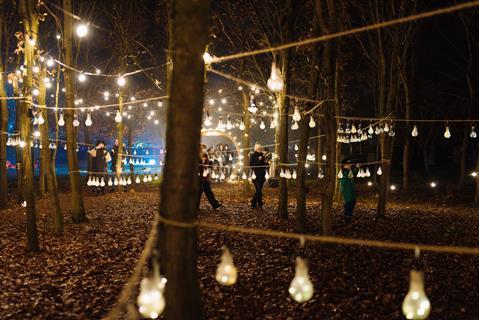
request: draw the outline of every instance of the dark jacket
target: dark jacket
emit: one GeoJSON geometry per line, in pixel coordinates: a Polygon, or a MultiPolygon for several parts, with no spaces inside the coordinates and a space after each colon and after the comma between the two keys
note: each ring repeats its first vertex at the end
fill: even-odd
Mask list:
{"type": "Polygon", "coordinates": [[[95,172],[105,172],[107,167],[107,162],[110,161],[110,156],[108,152],[107,152],[105,148],[95,148],[89,151],[90,155],[92,158],[92,171],[95,172]]]}
{"type": "Polygon", "coordinates": [[[206,159],[204,162],[202,158],[200,158],[199,163],[199,178],[201,182],[210,182],[210,173],[212,169],[213,162],[211,161],[207,158],[206,159]],[[205,178],[204,174],[208,169],[208,173],[205,178]]]}
{"type": "Polygon", "coordinates": [[[254,152],[250,157],[250,165],[256,176],[256,179],[261,180],[265,180],[265,176],[268,168],[268,164],[266,161],[264,154],[261,152],[254,152]]]}

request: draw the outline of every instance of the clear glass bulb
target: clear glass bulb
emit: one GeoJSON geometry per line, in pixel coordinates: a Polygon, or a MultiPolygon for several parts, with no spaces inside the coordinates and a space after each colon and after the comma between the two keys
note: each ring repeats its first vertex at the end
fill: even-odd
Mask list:
{"type": "Polygon", "coordinates": [[[431,308],[430,302],[426,294],[424,289],[424,285],[423,272],[415,270],[410,271],[410,281],[409,290],[404,300],[402,305],[402,309],[404,316],[408,319],[420,320],[421,319],[426,319],[429,315],[431,308]]]}
{"type": "Polygon", "coordinates": [[[450,130],[448,125],[447,127],[446,125],[446,129],[444,133],[444,137],[447,139],[449,139],[451,136],[450,130]]]}
{"type": "Polygon", "coordinates": [[[268,172],[266,172],[265,177],[266,180],[270,179],[268,178],[270,177],[268,172]]]}
{"type": "Polygon", "coordinates": [[[254,171],[253,172],[251,176],[251,179],[254,180],[256,179],[256,175],[254,171]]]}
{"type": "Polygon", "coordinates": [[[87,24],[81,23],[76,26],[76,32],[77,36],[81,38],[86,36],[88,32],[88,26],[86,25],[87,24]]]}
{"type": "Polygon", "coordinates": [[[294,178],[294,181],[297,177],[297,173],[296,170],[293,170],[293,172],[291,176],[293,180],[294,178]]]}
{"type": "Polygon", "coordinates": [[[117,79],[117,82],[118,86],[122,87],[125,86],[126,82],[126,81],[125,77],[121,76],[120,75],[117,79]]]}
{"type": "Polygon", "coordinates": [[[80,123],[78,119],[74,119],[73,121],[73,125],[74,127],[78,127],[80,123]]]}
{"type": "Polygon", "coordinates": [[[379,166],[377,172],[376,172],[378,176],[382,175],[382,170],[381,166],[379,166]]]}
{"type": "Polygon", "coordinates": [[[416,125],[414,125],[413,129],[411,133],[411,134],[413,137],[417,137],[418,135],[418,130],[416,125]]]}
{"type": "Polygon", "coordinates": [[[268,79],[267,84],[270,89],[275,92],[280,92],[283,88],[284,84],[281,72],[277,67],[275,62],[273,62],[272,65],[270,78],[268,79]]]}
{"type": "Polygon", "coordinates": [[[297,107],[295,107],[294,112],[292,118],[293,120],[297,122],[301,120],[301,115],[299,111],[299,108],[297,107]]]}
{"type": "Polygon", "coordinates": [[[166,283],[166,279],[156,275],[150,278],[145,278],[141,280],[140,287],[140,292],[137,299],[137,304],[141,315],[146,318],[155,319],[163,312],[166,304],[163,292],[166,283]]]}
{"type": "Polygon", "coordinates": [[[299,256],[296,260],[295,276],[292,281],[288,290],[290,294],[294,300],[300,303],[306,302],[306,301],[310,300],[314,293],[314,288],[308,274],[308,268],[306,262],[302,259],[299,256]]]}
{"type": "Polygon", "coordinates": [[[264,130],[266,128],[265,124],[263,120],[261,120],[260,127],[261,130],[264,130]]]}
{"type": "Polygon", "coordinates": [[[338,174],[337,175],[338,178],[341,179],[343,178],[343,175],[342,170],[339,170],[338,174]]]}
{"type": "Polygon", "coordinates": [[[314,120],[313,116],[310,116],[310,120],[309,125],[310,128],[314,128],[316,125],[315,121],[314,120]]]}
{"type": "Polygon", "coordinates": [[[291,127],[292,130],[296,130],[300,127],[299,126],[297,121],[293,121],[293,123],[291,127]]]}
{"type": "Polygon", "coordinates": [[[40,112],[38,119],[38,124],[41,125],[45,123],[45,121],[41,113],[40,112]]]}
{"type": "Polygon", "coordinates": [[[245,128],[245,126],[242,120],[239,127],[239,128],[242,132],[245,128]]]}
{"type": "Polygon", "coordinates": [[[141,182],[139,175],[138,177],[137,175],[135,181],[137,184],[141,182]]]}
{"type": "Polygon", "coordinates": [[[372,135],[374,132],[373,128],[371,127],[373,126],[369,126],[368,133],[368,134],[372,135]]]}
{"type": "Polygon", "coordinates": [[[230,286],[235,284],[237,280],[237,270],[233,262],[233,258],[230,252],[227,247],[223,247],[223,253],[221,257],[221,261],[217,268],[216,273],[215,280],[222,285],[226,286],[230,286]]]}
{"type": "Polygon", "coordinates": [[[86,126],[91,126],[92,124],[91,116],[88,112],[87,117],[85,123],[86,126]]]}
{"type": "Polygon", "coordinates": [[[120,123],[122,120],[122,116],[119,110],[118,110],[115,117],[115,121],[116,123],[120,123]]]}

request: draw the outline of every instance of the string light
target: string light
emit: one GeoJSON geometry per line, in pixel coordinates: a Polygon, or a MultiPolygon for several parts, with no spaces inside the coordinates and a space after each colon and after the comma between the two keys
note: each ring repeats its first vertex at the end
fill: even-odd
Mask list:
{"type": "Polygon", "coordinates": [[[208,65],[210,65],[213,61],[213,56],[212,56],[207,52],[206,51],[203,55],[203,59],[205,64],[208,65]]]}
{"type": "Polygon", "coordinates": [[[290,286],[288,291],[294,300],[300,303],[306,302],[311,299],[314,293],[314,288],[312,283],[309,277],[307,264],[304,260],[297,256],[296,261],[295,276],[291,282],[290,286]]]}
{"type": "Polygon", "coordinates": [[[155,319],[163,312],[166,304],[163,291],[164,291],[166,284],[166,278],[160,276],[158,271],[156,267],[152,277],[145,278],[141,280],[140,287],[140,292],[138,296],[137,301],[138,309],[141,315],[146,318],[155,319]]]}
{"type": "Polygon", "coordinates": [[[299,108],[296,106],[295,105],[294,112],[292,118],[295,122],[297,122],[301,120],[301,115],[299,111],[299,108]]]}
{"type": "Polygon", "coordinates": [[[81,38],[85,37],[88,33],[88,28],[87,24],[83,23],[79,23],[76,27],[76,33],[79,38],[81,38]]]}
{"type": "Polygon", "coordinates": [[[416,125],[414,125],[413,129],[411,133],[411,134],[413,137],[417,137],[418,135],[418,130],[416,125]]]}
{"type": "Polygon", "coordinates": [[[119,109],[118,111],[117,109],[117,112],[115,118],[115,122],[118,123],[122,122],[122,116],[119,109]]]}
{"type": "Polygon", "coordinates": [[[88,112],[87,117],[85,121],[85,126],[89,127],[90,125],[91,127],[92,123],[90,112],[89,114],[88,112]]]}
{"type": "Polygon", "coordinates": [[[237,280],[237,270],[233,262],[233,258],[228,248],[225,245],[223,248],[223,253],[221,257],[221,261],[217,268],[215,277],[216,281],[222,285],[226,286],[230,286],[235,284],[237,280]]]}
{"type": "Polygon", "coordinates": [[[284,86],[283,78],[281,72],[277,67],[275,62],[272,63],[272,64],[270,77],[267,82],[268,87],[274,92],[278,92],[282,90],[284,86]]]}
{"type": "Polygon", "coordinates": [[[451,133],[449,127],[450,126],[446,126],[446,128],[444,134],[444,138],[449,139],[451,137],[451,133]]]}
{"type": "Polygon", "coordinates": [[[81,82],[85,82],[86,80],[86,76],[82,71],[78,76],[78,80],[81,82]]]}
{"type": "Polygon", "coordinates": [[[429,300],[425,292],[424,287],[424,280],[422,271],[415,270],[411,270],[410,275],[410,279],[409,290],[402,304],[402,311],[404,315],[407,319],[415,319],[413,320],[427,319],[429,315],[431,309],[431,305],[429,300]]]}
{"type": "Polygon", "coordinates": [[[126,78],[124,76],[120,76],[117,78],[117,82],[118,86],[122,87],[126,85],[126,78]]]}
{"type": "Polygon", "coordinates": [[[313,116],[310,116],[309,127],[311,128],[315,128],[316,124],[314,119],[313,116]]]}

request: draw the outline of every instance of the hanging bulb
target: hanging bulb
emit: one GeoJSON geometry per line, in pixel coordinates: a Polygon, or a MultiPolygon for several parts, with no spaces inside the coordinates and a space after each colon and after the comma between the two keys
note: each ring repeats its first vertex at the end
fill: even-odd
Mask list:
{"type": "Polygon", "coordinates": [[[381,166],[379,166],[376,173],[377,173],[378,176],[381,176],[382,174],[382,170],[381,166]]]}
{"type": "Polygon", "coordinates": [[[297,121],[293,121],[293,123],[291,127],[292,130],[296,130],[300,127],[299,126],[297,121]]]}
{"type": "Polygon", "coordinates": [[[270,129],[275,129],[276,127],[276,120],[272,120],[270,124],[270,129]]]}
{"type": "Polygon", "coordinates": [[[86,80],[86,75],[82,72],[81,72],[78,77],[79,82],[85,82],[86,80]]]}
{"type": "Polygon", "coordinates": [[[353,122],[350,132],[350,133],[354,134],[357,133],[357,130],[355,125],[354,124],[353,122]]]}
{"type": "Polygon", "coordinates": [[[73,121],[73,125],[74,127],[78,127],[80,124],[80,123],[77,117],[75,117],[75,119],[73,121]]]}
{"type": "Polygon", "coordinates": [[[207,169],[203,171],[203,177],[207,177],[209,173],[209,169],[207,167],[207,169]]]}
{"type": "Polygon", "coordinates": [[[449,139],[451,136],[450,130],[448,125],[447,127],[446,125],[446,129],[444,133],[444,138],[449,139]]]}
{"type": "Polygon", "coordinates": [[[82,38],[86,36],[88,32],[88,25],[84,23],[79,23],[76,27],[76,33],[78,37],[82,38]]]}
{"type": "Polygon", "coordinates": [[[38,117],[38,125],[41,125],[45,123],[45,121],[42,115],[42,113],[40,113],[38,117]]]}
{"type": "Polygon", "coordinates": [[[354,177],[352,170],[349,170],[348,177],[349,179],[353,179],[354,177]]]}
{"type": "Polygon", "coordinates": [[[275,92],[280,92],[283,88],[284,84],[281,72],[277,67],[275,62],[273,62],[272,65],[270,78],[268,79],[267,84],[270,89],[275,92]]]}
{"type": "Polygon", "coordinates": [[[371,175],[369,168],[370,167],[366,167],[365,177],[370,177],[371,175]]]}
{"type": "Polygon", "coordinates": [[[205,118],[204,123],[205,126],[207,127],[211,126],[212,123],[210,118],[208,114],[205,118]]]}
{"type": "Polygon", "coordinates": [[[92,125],[92,122],[90,113],[88,113],[87,116],[85,123],[86,126],[88,127],[92,125]]]}
{"type": "Polygon", "coordinates": [[[151,277],[142,279],[140,286],[140,292],[137,299],[137,305],[138,305],[140,314],[145,318],[156,319],[163,311],[165,307],[165,300],[163,292],[165,287],[166,282],[166,278],[161,278],[155,270],[155,274],[151,277]]]}
{"type": "Polygon", "coordinates": [[[110,177],[108,181],[108,186],[112,186],[113,184],[111,177],[110,177]]]}
{"type": "Polygon", "coordinates": [[[301,115],[299,111],[299,108],[297,107],[295,107],[294,112],[292,118],[295,122],[297,122],[301,120],[301,115]]]}
{"type": "Polygon", "coordinates": [[[126,184],[129,185],[133,184],[132,183],[131,175],[130,177],[129,175],[127,181],[126,179],[126,184]]]}
{"type": "Polygon", "coordinates": [[[243,172],[242,177],[243,180],[246,180],[247,178],[247,176],[245,172],[243,172]]]}
{"type": "Polygon", "coordinates": [[[117,79],[117,82],[118,86],[122,87],[125,86],[126,82],[126,81],[125,77],[121,76],[120,75],[117,79]]]}
{"type": "Polygon", "coordinates": [[[296,170],[293,170],[292,177],[293,180],[296,180],[297,178],[297,174],[296,170]]]}
{"type": "Polygon", "coordinates": [[[103,176],[101,179],[100,186],[103,187],[106,185],[104,178],[103,176]]]}
{"type": "Polygon", "coordinates": [[[411,133],[411,134],[413,137],[417,137],[418,135],[418,130],[416,125],[414,125],[413,129],[411,133]]]}
{"type": "Polygon", "coordinates": [[[288,290],[293,299],[297,302],[302,303],[307,301],[311,299],[314,293],[314,288],[308,274],[308,269],[307,265],[305,261],[299,257],[297,257],[296,261],[295,276],[292,281],[288,290]]]}
{"type": "Polygon", "coordinates": [[[263,130],[266,128],[265,124],[262,118],[260,125],[260,129],[263,130]]]}
{"type": "Polygon", "coordinates": [[[231,130],[233,127],[232,123],[231,122],[229,114],[227,118],[226,128],[227,130],[231,130]]]}
{"type": "Polygon", "coordinates": [[[270,177],[268,171],[266,171],[265,178],[265,180],[268,180],[270,177]]]}
{"type": "Polygon", "coordinates": [[[87,186],[91,186],[92,184],[92,179],[90,175],[87,182],[87,186]]]}
{"type": "Polygon", "coordinates": [[[122,122],[122,116],[119,110],[118,109],[115,117],[115,122],[118,123],[122,122]]]}
{"type": "Polygon", "coordinates": [[[299,150],[299,148],[297,144],[294,145],[294,150],[297,151],[299,150]]]}
{"type": "Polygon", "coordinates": [[[313,116],[310,116],[310,120],[309,125],[310,128],[315,128],[316,124],[314,120],[313,116]]]}
{"type": "Polygon", "coordinates": [[[281,178],[285,178],[285,173],[283,168],[281,168],[280,172],[280,176],[281,178]]]}
{"type": "Polygon", "coordinates": [[[141,181],[139,176],[137,174],[135,181],[135,183],[139,184],[141,181]]]}
{"type": "Polygon", "coordinates": [[[474,139],[477,138],[477,134],[475,130],[475,126],[473,124],[471,127],[470,137],[474,139]]]}
{"type": "Polygon", "coordinates": [[[291,179],[292,177],[292,175],[289,169],[286,169],[285,174],[285,178],[287,179],[291,179]]]}
{"type": "Polygon", "coordinates": [[[251,176],[251,179],[254,180],[256,179],[256,175],[254,171],[253,172],[251,176]]]}
{"type": "Polygon", "coordinates": [[[245,126],[243,121],[242,119],[239,127],[239,128],[242,132],[243,131],[245,130],[245,126]]]}
{"type": "Polygon", "coordinates": [[[374,132],[373,128],[371,127],[373,126],[369,126],[368,133],[368,134],[372,135],[374,132]]]}
{"type": "Polygon", "coordinates": [[[61,113],[58,121],[58,125],[60,126],[64,126],[65,125],[64,116],[63,118],[63,113],[61,113]]]}
{"type": "Polygon", "coordinates": [[[230,286],[235,284],[237,280],[237,270],[233,262],[233,258],[230,252],[225,245],[223,248],[223,253],[221,257],[221,261],[217,268],[215,277],[216,281],[222,285],[226,286],[230,286]]]}
{"type": "Polygon", "coordinates": [[[422,319],[426,319],[429,315],[431,308],[430,302],[425,292],[424,287],[424,280],[422,271],[415,270],[411,270],[410,275],[410,281],[409,290],[404,300],[402,305],[402,309],[404,316],[408,319],[412,319],[417,320],[422,319]]]}
{"type": "Polygon", "coordinates": [[[343,175],[342,170],[339,170],[338,174],[337,175],[338,178],[341,179],[343,178],[343,175]]]}

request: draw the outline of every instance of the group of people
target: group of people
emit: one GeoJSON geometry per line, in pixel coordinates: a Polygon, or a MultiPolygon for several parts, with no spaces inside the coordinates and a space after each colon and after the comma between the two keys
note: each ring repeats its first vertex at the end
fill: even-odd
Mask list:
{"type": "Polygon", "coordinates": [[[228,144],[217,144],[216,146],[208,148],[204,145],[202,145],[206,154],[208,155],[208,159],[212,162],[212,169],[215,173],[217,177],[220,177],[222,173],[226,176],[230,176],[232,172],[233,157],[233,153],[228,144]]]}
{"type": "MultiPolygon", "coordinates": [[[[100,179],[104,179],[106,174],[108,173],[108,163],[111,163],[110,167],[111,173],[116,173],[117,171],[119,151],[119,143],[118,139],[116,139],[113,146],[109,151],[106,149],[106,145],[105,141],[101,140],[97,140],[94,148],[88,151],[88,153],[91,159],[91,167],[92,177],[100,179]]],[[[105,186],[95,186],[94,189],[96,195],[103,195],[105,192],[105,186]]],[[[125,144],[123,144],[123,153],[127,153],[125,144]]],[[[121,166],[120,171],[123,171],[121,166]]],[[[120,162],[120,167],[122,164],[120,162]]]]}
{"type": "MultiPolygon", "coordinates": [[[[251,201],[251,207],[254,208],[262,209],[264,204],[263,199],[263,187],[266,180],[266,174],[269,169],[269,162],[271,159],[271,154],[267,150],[265,151],[260,143],[255,143],[254,152],[250,154],[250,161],[249,166],[254,173],[255,177],[252,181],[255,188],[255,192],[251,201]]],[[[209,156],[210,153],[208,148],[204,145],[200,145],[199,166],[199,187],[198,206],[203,192],[205,194],[210,204],[215,210],[223,205],[216,199],[211,187],[211,173],[215,167],[214,161],[209,156]]],[[[220,153],[226,149],[219,149],[220,153]]]]}

